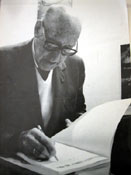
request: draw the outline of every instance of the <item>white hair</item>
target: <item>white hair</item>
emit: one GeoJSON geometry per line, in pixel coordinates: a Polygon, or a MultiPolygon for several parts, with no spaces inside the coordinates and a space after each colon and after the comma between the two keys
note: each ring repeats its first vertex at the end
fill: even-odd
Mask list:
{"type": "Polygon", "coordinates": [[[56,8],[58,7],[62,9],[62,7],[66,14],[68,14],[70,16],[77,18],[77,21],[78,19],[80,24],[81,24],[78,14],[75,10],[75,9],[69,6],[63,4],[59,4],[59,2],[57,3],[51,4],[47,2],[47,3],[42,0],[39,0],[38,7],[38,13],[37,20],[39,21],[43,21],[45,17],[48,10],[52,7],[56,8]]]}

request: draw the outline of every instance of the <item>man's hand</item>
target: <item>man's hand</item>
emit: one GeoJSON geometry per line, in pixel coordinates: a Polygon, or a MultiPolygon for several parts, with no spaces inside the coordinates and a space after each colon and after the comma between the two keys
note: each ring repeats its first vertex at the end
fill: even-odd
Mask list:
{"type": "Polygon", "coordinates": [[[53,141],[42,132],[44,131],[42,131],[37,128],[34,128],[27,131],[23,131],[20,135],[19,142],[19,150],[28,156],[29,156],[35,159],[42,159],[46,160],[53,156],[55,156],[56,152],[53,141]]]}
{"type": "Polygon", "coordinates": [[[68,127],[72,124],[71,120],[67,118],[66,120],[65,118],[66,126],[67,127],[68,127]]]}

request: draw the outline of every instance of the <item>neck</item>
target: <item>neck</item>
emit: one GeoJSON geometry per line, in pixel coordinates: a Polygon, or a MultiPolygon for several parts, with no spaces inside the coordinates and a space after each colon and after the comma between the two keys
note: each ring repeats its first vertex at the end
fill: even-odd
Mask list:
{"type": "Polygon", "coordinates": [[[36,68],[38,68],[38,62],[37,64],[36,54],[35,43],[35,39],[34,37],[32,44],[32,49],[33,57],[36,68]]]}
{"type": "Polygon", "coordinates": [[[48,76],[50,72],[48,71],[41,70],[39,67],[38,70],[41,76],[44,80],[47,80],[48,76]]]}

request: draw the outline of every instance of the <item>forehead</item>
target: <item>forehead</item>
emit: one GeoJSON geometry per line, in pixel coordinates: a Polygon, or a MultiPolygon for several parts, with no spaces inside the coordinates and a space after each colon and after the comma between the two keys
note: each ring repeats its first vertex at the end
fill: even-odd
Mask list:
{"type": "Polygon", "coordinates": [[[65,13],[64,11],[59,9],[51,10],[46,14],[44,21],[44,26],[46,34],[46,35],[48,38],[58,42],[62,44],[63,45],[71,45],[73,46],[76,42],[78,38],[80,33],[80,29],[78,25],[74,19],[74,18],[65,13]]]}

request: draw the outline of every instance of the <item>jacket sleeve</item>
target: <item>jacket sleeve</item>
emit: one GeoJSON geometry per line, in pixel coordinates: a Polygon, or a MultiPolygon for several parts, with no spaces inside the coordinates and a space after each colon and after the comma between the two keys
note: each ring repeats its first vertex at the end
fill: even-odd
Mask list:
{"type": "Polygon", "coordinates": [[[9,125],[7,129],[5,129],[6,125],[4,128],[4,129],[0,126],[1,127],[0,130],[0,155],[7,156],[12,156],[16,154],[17,151],[18,153],[18,147],[19,133],[14,132],[13,130],[14,129],[10,127],[9,129],[9,125]]]}
{"type": "Polygon", "coordinates": [[[16,133],[15,129],[11,124],[9,116],[5,115],[8,113],[8,108],[6,103],[6,99],[5,97],[7,93],[7,83],[6,79],[7,77],[6,72],[7,70],[5,53],[0,48],[0,154],[5,155],[9,155],[7,156],[14,154],[17,148],[17,145],[19,144],[16,143],[18,139],[18,133],[16,133]]]}
{"type": "Polygon", "coordinates": [[[83,90],[83,86],[85,78],[85,68],[83,60],[80,60],[79,73],[79,83],[78,92],[76,106],[76,118],[83,114],[85,112],[86,112],[85,98],[84,97],[83,90]]]}

